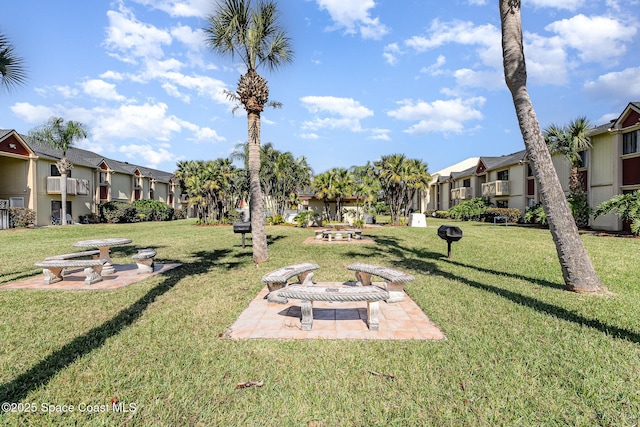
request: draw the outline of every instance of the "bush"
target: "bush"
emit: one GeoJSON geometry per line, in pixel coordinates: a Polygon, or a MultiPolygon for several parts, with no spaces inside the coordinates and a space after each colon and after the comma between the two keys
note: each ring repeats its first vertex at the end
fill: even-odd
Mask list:
{"type": "Polygon", "coordinates": [[[241,221],[243,219],[243,215],[241,213],[234,209],[233,209],[228,212],[227,213],[223,220],[226,223],[232,223],[241,221]]]}
{"type": "Polygon", "coordinates": [[[474,199],[467,201],[461,203],[453,207],[448,210],[448,216],[453,219],[462,220],[480,220],[482,216],[485,212],[488,207],[487,202],[482,198],[474,198],[474,199]]]}
{"type": "Polygon", "coordinates": [[[440,218],[444,219],[449,218],[449,216],[448,211],[438,210],[429,209],[424,212],[424,213],[427,217],[440,218]]]}
{"type": "Polygon", "coordinates": [[[631,193],[621,194],[601,203],[595,210],[594,217],[596,217],[610,213],[614,213],[622,220],[630,223],[630,229],[634,235],[640,235],[640,190],[637,190],[631,193]]]}
{"type": "Polygon", "coordinates": [[[187,217],[187,209],[179,208],[174,210],[174,219],[178,220],[181,219],[186,219],[187,217]]]}
{"type": "Polygon", "coordinates": [[[518,222],[521,218],[522,213],[520,209],[512,208],[487,208],[484,214],[484,220],[487,222],[493,222],[495,217],[501,216],[507,218],[509,222],[518,222]]]}
{"type": "Polygon", "coordinates": [[[538,203],[532,207],[528,207],[525,211],[524,218],[525,223],[531,223],[535,224],[546,225],[547,223],[546,212],[545,212],[542,204],[538,203]]]}
{"type": "Polygon", "coordinates": [[[27,208],[17,207],[13,207],[9,209],[9,216],[10,222],[13,227],[22,228],[35,224],[36,217],[36,213],[32,210],[27,208]]]}
{"type": "Polygon", "coordinates": [[[138,200],[133,202],[133,206],[136,210],[136,216],[142,221],[168,221],[173,219],[174,213],[174,209],[165,203],[155,200],[138,200]]]}
{"type": "Polygon", "coordinates": [[[112,201],[110,202],[103,202],[99,204],[99,210],[100,222],[113,223],[134,223],[140,221],[135,207],[128,203],[116,201],[112,201]]]}
{"type": "Polygon", "coordinates": [[[588,198],[586,194],[570,194],[567,199],[570,207],[571,212],[576,224],[580,228],[584,228],[588,226],[590,216],[592,215],[592,210],[588,203],[588,198]]]}
{"type": "Polygon", "coordinates": [[[315,212],[311,211],[303,211],[305,212],[300,212],[293,218],[296,223],[297,227],[307,227],[308,223],[313,221],[316,215],[315,212]]]}

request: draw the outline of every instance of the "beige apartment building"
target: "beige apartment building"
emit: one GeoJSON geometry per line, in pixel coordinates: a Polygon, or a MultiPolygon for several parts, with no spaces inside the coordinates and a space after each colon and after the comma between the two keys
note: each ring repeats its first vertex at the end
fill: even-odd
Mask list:
{"type": "MultiPolygon", "coordinates": [[[[478,197],[484,197],[497,207],[518,208],[524,213],[526,208],[539,202],[538,188],[528,160],[526,150],[498,157],[479,157],[473,165],[466,167],[449,167],[434,173],[431,185],[422,203],[427,209],[446,210],[459,203],[478,197]]],[[[582,166],[579,171],[591,207],[595,208],[599,204],[615,196],[640,189],[640,102],[633,102],[628,104],[617,119],[592,129],[589,133],[592,147],[582,152],[582,166]]],[[[628,230],[628,224],[624,224],[615,214],[609,214],[589,221],[593,229],[612,231],[628,230]]],[[[563,156],[555,155],[552,159],[563,189],[568,195],[571,166],[563,156]]]]}
{"type": "MultiPolygon", "coordinates": [[[[176,209],[186,206],[186,201],[181,201],[180,188],[174,181],[173,174],[107,158],[99,154],[76,148],[72,148],[67,151],[67,159],[74,165],[67,178],[67,211],[73,222],[82,222],[83,218],[91,213],[97,214],[98,206],[101,202],[114,201],[130,202],[147,199],[161,201],[176,209]]],[[[36,212],[36,226],[53,224],[59,219],[62,205],[60,193],[61,185],[61,178],[56,165],[62,154],[59,150],[38,143],[14,130],[0,130],[0,229],[8,227],[8,207],[23,207],[31,209],[36,212]]]]}

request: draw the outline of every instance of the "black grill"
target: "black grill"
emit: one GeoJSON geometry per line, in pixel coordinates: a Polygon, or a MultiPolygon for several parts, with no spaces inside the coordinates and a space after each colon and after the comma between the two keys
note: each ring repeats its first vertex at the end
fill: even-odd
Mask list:
{"type": "Polygon", "coordinates": [[[233,224],[233,227],[234,233],[251,233],[251,223],[249,222],[237,222],[233,224]]]}
{"type": "Polygon", "coordinates": [[[459,227],[447,225],[442,225],[437,229],[438,236],[442,239],[447,241],[448,251],[447,257],[451,258],[451,243],[460,240],[463,236],[463,232],[459,227]]]}
{"type": "Polygon", "coordinates": [[[251,233],[251,223],[249,222],[237,222],[233,224],[233,229],[234,233],[241,233],[242,235],[242,247],[245,248],[245,234],[247,233],[251,233]]]}

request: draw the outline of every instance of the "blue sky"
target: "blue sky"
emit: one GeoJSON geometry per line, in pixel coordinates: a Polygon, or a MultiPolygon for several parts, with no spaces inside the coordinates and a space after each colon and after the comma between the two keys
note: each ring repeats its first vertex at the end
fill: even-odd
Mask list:
{"type": "MultiPolygon", "coordinates": [[[[268,81],[271,99],[283,103],[283,109],[266,109],[262,116],[262,143],[270,142],[279,150],[306,157],[316,174],[334,167],[361,165],[387,154],[401,153],[425,161],[431,173],[470,157],[508,154],[524,148],[511,99],[503,78],[498,0],[279,0],[282,22],[293,42],[295,61],[278,71],[258,70],[268,81]]],[[[26,133],[52,116],[81,121],[89,127],[92,135],[78,146],[109,157],[172,172],[178,160],[210,160],[227,156],[247,138],[246,115],[225,97],[223,90],[234,90],[244,67],[209,51],[202,36],[207,16],[215,12],[214,0],[59,0],[3,1],[0,28],[27,64],[29,78],[27,86],[0,95],[0,127],[26,133]]],[[[628,102],[640,100],[640,0],[523,0],[522,14],[530,93],[541,125],[562,124],[584,114],[595,126],[617,117],[628,102]]]]}

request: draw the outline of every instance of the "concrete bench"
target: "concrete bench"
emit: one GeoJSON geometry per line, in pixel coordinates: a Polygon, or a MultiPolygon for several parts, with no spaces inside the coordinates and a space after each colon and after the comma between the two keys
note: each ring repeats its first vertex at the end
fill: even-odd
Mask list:
{"type": "Polygon", "coordinates": [[[329,230],[321,229],[319,230],[315,230],[315,239],[318,240],[322,240],[324,236],[324,232],[329,230]]]}
{"type": "Polygon", "coordinates": [[[347,231],[351,233],[353,237],[357,240],[362,239],[362,230],[360,229],[347,229],[347,231]]]}
{"type": "Polygon", "coordinates": [[[371,285],[371,276],[374,275],[380,277],[386,281],[385,286],[390,296],[387,300],[388,303],[400,302],[404,300],[404,283],[414,281],[414,277],[406,273],[386,267],[375,265],[360,263],[354,263],[346,267],[349,270],[355,271],[356,280],[363,286],[367,286],[371,285]]]}
{"type": "Polygon", "coordinates": [[[78,258],[91,257],[94,259],[99,259],[100,250],[91,250],[87,251],[77,252],[46,257],[45,260],[65,260],[78,258]]]}
{"type": "Polygon", "coordinates": [[[299,285],[300,284],[312,284],[313,271],[319,269],[318,264],[306,263],[301,263],[284,267],[266,274],[262,278],[262,282],[266,284],[269,290],[267,298],[268,302],[275,302],[285,304],[287,303],[287,299],[278,297],[275,291],[279,290],[287,286],[288,280],[297,275],[299,285]]]}
{"type": "MultiPolygon", "coordinates": [[[[90,257],[95,260],[95,259],[99,259],[100,250],[89,250],[91,251],[86,251],[63,254],[47,257],[46,256],[45,261],[52,260],[65,260],[90,257]]],[[[68,274],[67,269],[63,269],[61,273],[63,277],[68,274]]]]}
{"type": "Polygon", "coordinates": [[[132,255],[132,259],[136,262],[138,268],[137,271],[138,274],[153,273],[154,269],[154,259],[156,255],[156,250],[148,248],[146,249],[140,249],[136,254],[132,255]]]}
{"type": "Polygon", "coordinates": [[[389,293],[383,289],[377,286],[320,286],[290,285],[276,292],[280,297],[297,299],[301,300],[301,323],[303,332],[311,330],[313,322],[313,301],[349,302],[354,301],[367,301],[367,325],[371,331],[379,331],[379,301],[389,299],[389,293]]]}
{"type": "Polygon", "coordinates": [[[323,232],[323,236],[328,238],[328,241],[332,242],[332,238],[335,238],[337,240],[342,240],[345,234],[349,242],[354,231],[350,230],[324,230],[323,232]]]}
{"type": "Polygon", "coordinates": [[[97,282],[102,281],[102,269],[105,261],[97,259],[95,260],[77,260],[73,259],[65,260],[61,260],[53,259],[35,263],[35,267],[43,268],[44,282],[47,285],[58,282],[63,280],[62,270],[70,268],[84,268],[84,272],[86,277],[85,284],[90,285],[97,282]]]}

